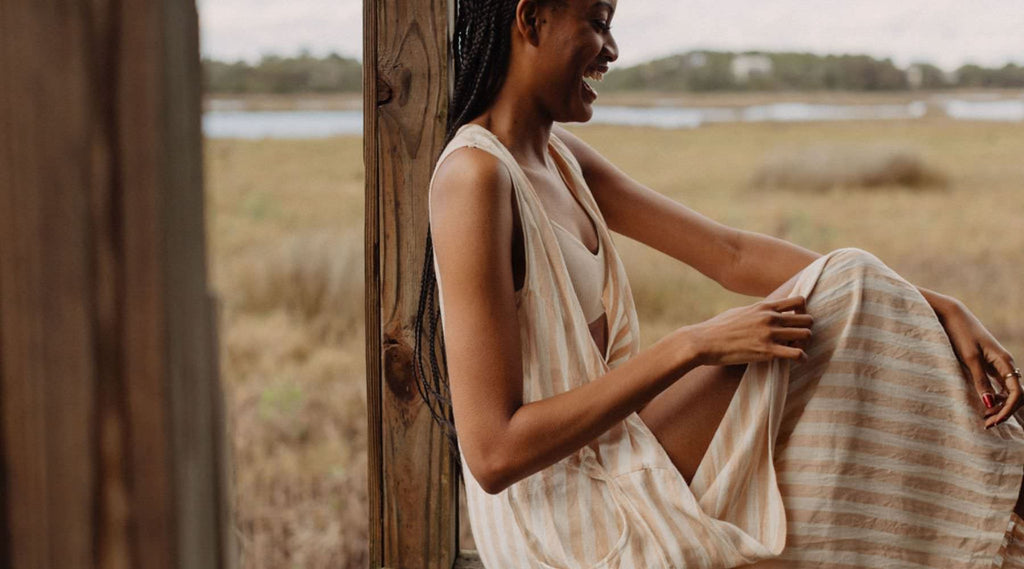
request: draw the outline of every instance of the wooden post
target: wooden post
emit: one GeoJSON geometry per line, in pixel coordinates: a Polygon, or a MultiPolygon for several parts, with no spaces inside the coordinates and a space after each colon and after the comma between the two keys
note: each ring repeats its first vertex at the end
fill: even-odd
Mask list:
{"type": "Polygon", "coordinates": [[[0,373],[0,566],[13,569],[217,569],[230,567],[222,411],[212,302],[207,290],[202,181],[198,28],[194,0],[3,0],[0,9],[0,373]]]}
{"type": "Polygon", "coordinates": [[[458,487],[453,463],[449,459],[447,443],[418,394],[413,373],[413,326],[417,308],[427,223],[427,190],[432,170],[443,144],[449,84],[448,55],[449,8],[445,0],[364,0],[364,154],[366,170],[366,342],[369,438],[370,567],[450,569],[475,566],[471,552],[460,557],[458,549],[458,487]]]}

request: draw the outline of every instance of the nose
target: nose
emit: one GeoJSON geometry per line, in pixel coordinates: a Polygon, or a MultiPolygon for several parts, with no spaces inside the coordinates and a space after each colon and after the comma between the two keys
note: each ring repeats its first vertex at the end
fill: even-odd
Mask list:
{"type": "Polygon", "coordinates": [[[614,37],[609,34],[608,37],[608,41],[606,42],[603,50],[607,59],[609,63],[617,60],[619,53],[618,47],[614,37]]]}

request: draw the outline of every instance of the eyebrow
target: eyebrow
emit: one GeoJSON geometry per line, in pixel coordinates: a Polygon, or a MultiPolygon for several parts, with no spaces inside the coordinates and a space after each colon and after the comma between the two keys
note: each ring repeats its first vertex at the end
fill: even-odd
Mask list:
{"type": "Polygon", "coordinates": [[[592,9],[601,5],[605,6],[610,10],[610,14],[614,14],[615,8],[611,3],[606,0],[599,0],[592,5],[592,9]]]}

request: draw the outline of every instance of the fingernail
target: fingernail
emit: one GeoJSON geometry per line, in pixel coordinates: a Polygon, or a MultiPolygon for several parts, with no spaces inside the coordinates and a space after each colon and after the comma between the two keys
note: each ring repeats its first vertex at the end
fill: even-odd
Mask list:
{"type": "Polygon", "coordinates": [[[982,396],[983,402],[986,407],[990,409],[994,407],[995,403],[995,399],[993,393],[984,393],[982,396]]]}

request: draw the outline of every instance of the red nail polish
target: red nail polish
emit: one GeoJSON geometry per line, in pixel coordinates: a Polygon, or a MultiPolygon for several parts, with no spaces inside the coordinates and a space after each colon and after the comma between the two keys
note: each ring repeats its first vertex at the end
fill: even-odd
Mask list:
{"type": "Polygon", "coordinates": [[[990,409],[995,406],[994,395],[991,393],[984,393],[982,396],[983,402],[986,407],[990,409]]]}

